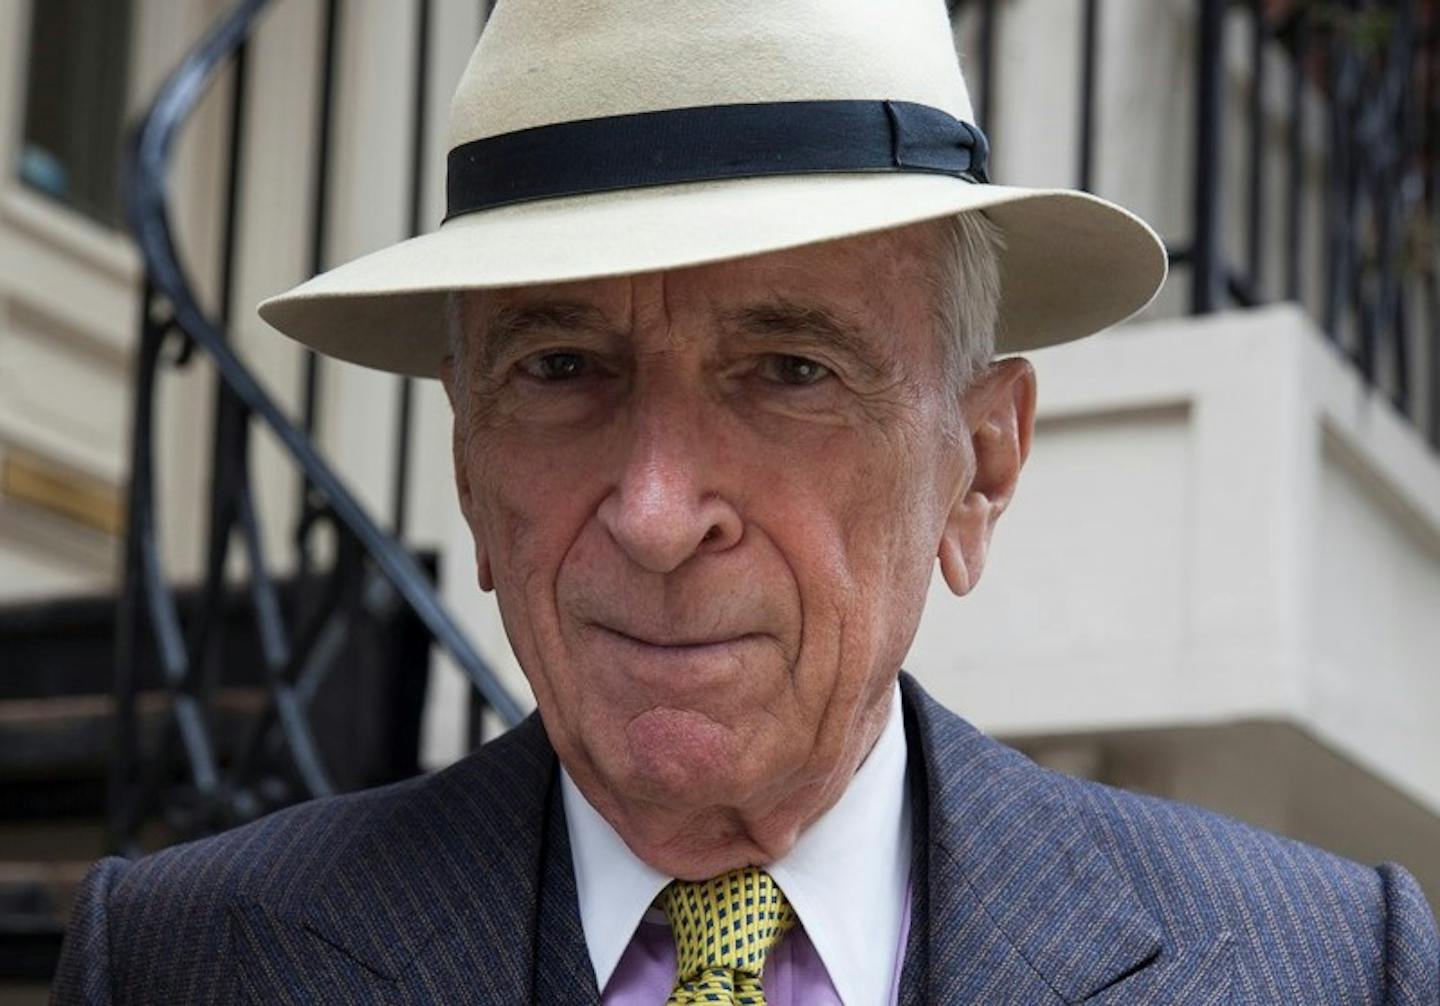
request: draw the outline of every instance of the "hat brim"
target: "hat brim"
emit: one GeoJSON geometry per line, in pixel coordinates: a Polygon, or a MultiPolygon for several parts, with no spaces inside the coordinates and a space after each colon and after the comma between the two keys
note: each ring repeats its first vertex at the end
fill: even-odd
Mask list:
{"type": "Polygon", "coordinates": [[[1143,221],[1122,208],[1086,193],[975,184],[940,175],[876,173],[795,176],[706,182],[569,197],[506,207],[458,217],[436,231],[396,244],[333,269],[259,305],[260,316],[281,332],[325,354],[374,368],[416,376],[436,376],[447,349],[445,298],[450,291],[558,283],[687,267],[818,243],[972,211],[983,211],[1002,233],[999,353],[1021,352],[1076,339],[1122,321],[1148,305],[1163,283],[1168,265],[1163,243],[1143,221]]]}

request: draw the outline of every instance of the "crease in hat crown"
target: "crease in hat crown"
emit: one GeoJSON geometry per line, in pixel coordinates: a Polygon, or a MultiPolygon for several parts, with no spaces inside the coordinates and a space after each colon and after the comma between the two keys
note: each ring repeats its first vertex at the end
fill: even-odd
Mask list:
{"type": "MultiPolygon", "coordinates": [[[[452,291],[566,282],[679,268],[858,235],[964,212],[984,212],[1002,233],[1000,352],[1022,351],[1084,336],[1133,315],[1154,297],[1168,270],[1163,245],[1143,221],[1118,206],[1080,192],[1005,187],[906,170],[898,164],[887,170],[722,178],[557,195],[520,204],[491,206],[455,215],[436,230],[344,263],[262,303],[260,313],[268,323],[320,352],[375,368],[434,377],[448,348],[446,302],[452,291]]],[[[907,102],[936,108],[965,123],[976,124],[943,0],[575,0],[499,0],[460,80],[450,107],[448,149],[540,127],[697,107],[811,101],[907,102]]]]}
{"type": "Polygon", "coordinates": [[[733,0],[729,2],[626,0],[557,3],[553,0],[500,0],[476,46],[451,103],[448,147],[523,129],[571,121],[698,106],[812,100],[860,99],[909,101],[939,108],[966,122],[974,123],[972,106],[959,66],[942,0],[733,0]]]}

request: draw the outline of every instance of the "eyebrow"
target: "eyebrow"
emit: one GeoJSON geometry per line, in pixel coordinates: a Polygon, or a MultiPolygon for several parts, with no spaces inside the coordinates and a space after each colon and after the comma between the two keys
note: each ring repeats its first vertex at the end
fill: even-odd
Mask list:
{"type": "MultiPolygon", "coordinates": [[[[758,337],[776,351],[794,350],[798,355],[820,343],[855,362],[869,379],[877,379],[889,372],[889,358],[859,326],[845,320],[823,306],[778,299],[730,310],[720,318],[727,331],[758,337]]],[[[599,309],[582,302],[546,301],[538,303],[501,306],[487,312],[480,327],[479,357],[482,368],[488,370],[536,332],[591,334],[608,330],[612,327],[599,309]]]]}
{"type": "Polygon", "coordinates": [[[882,377],[888,370],[889,358],[861,328],[821,306],[802,304],[786,300],[777,300],[745,307],[725,314],[724,321],[730,330],[761,337],[770,345],[782,351],[792,347],[798,352],[817,343],[827,345],[856,363],[872,378],[882,377]]]}
{"type": "Polygon", "coordinates": [[[499,307],[486,312],[479,328],[480,337],[479,354],[482,368],[488,370],[536,331],[590,333],[606,330],[610,327],[599,310],[585,303],[555,301],[499,307]]]}

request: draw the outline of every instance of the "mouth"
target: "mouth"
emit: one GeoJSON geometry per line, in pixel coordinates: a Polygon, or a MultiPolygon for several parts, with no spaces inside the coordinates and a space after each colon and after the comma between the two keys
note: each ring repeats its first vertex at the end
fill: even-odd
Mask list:
{"type": "Polygon", "coordinates": [[[775,669],[776,639],[763,632],[708,631],[658,631],[629,624],[622,628],[600,622],[589,622],[587,628],[589,658],[595,661],[600,678],[610,688],[634,702],[656,706],[698,707],[731,701],[735,695],[771,679],[775,669]]]}
{"type": "Polygon", "coordinates": [[[732,635],[714,633],[701,635],[675,634],[656,634],[627,631],[601,623],[592,623],[593,628],[621,642],[640,647],[684,653],[701,653],[761,639],[760,633],[743,633],[732,635]]]}

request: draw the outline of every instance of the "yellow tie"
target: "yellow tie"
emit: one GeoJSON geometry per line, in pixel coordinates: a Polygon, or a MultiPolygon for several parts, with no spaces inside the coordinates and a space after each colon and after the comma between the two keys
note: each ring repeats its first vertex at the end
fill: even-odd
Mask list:
{"type": "Polygon", "coordinates": [[[672,882],[662,893],[659,900],[669,919],[677,950],[677,985],[667,1001],[667,1006],[713,1003],[766,1006],[761,981],[767,956],[796,921],[796,914],[773,879],[759,867],[749,867],[703,882],[672,882]]]}

